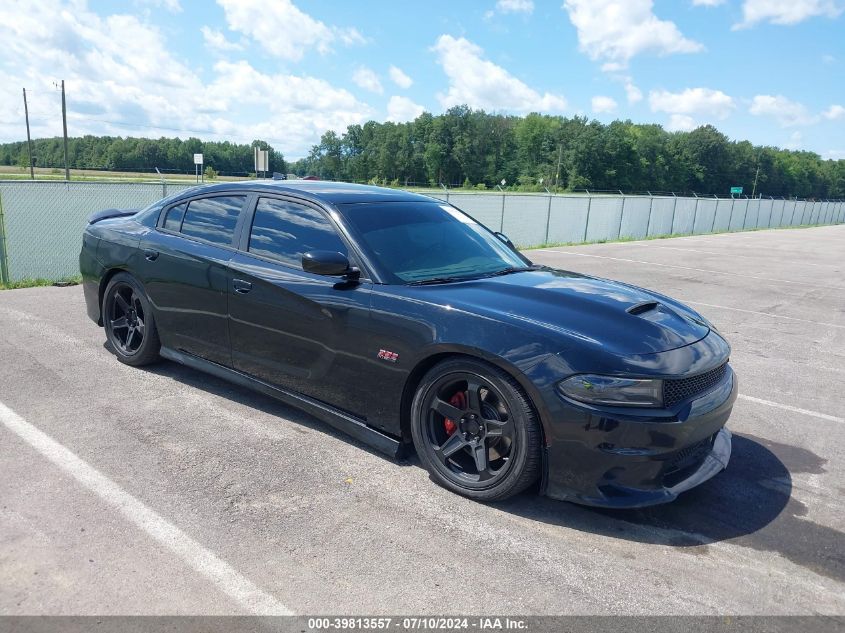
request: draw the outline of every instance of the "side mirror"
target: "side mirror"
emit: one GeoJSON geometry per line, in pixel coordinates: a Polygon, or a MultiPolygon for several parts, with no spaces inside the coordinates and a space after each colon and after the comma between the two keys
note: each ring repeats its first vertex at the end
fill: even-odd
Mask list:
{"type": "Polygon", "coordinates": [[[500,232],[494,232],[494,235],[504,243],[514,250],[516,250],[515,246],[512,242],[504,233],[500,232]]]}
{"type": "Polygon", "coordinates": [[[310,251],[303,254],[301,262],[304,271],[316,274],[328,276],[344,276],[348,279],[357,279],[360,275],[360,271],[356,268],[350,266],[348,258],[340,252],[328,251],[310,251]]]}

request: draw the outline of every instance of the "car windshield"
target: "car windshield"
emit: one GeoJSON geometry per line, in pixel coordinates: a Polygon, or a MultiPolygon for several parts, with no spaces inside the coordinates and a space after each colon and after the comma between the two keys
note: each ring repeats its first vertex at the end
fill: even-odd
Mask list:
{"type": "Polygon", "coordinates": [[[531,264],[506,245],[490,231],[450,205],[434,202],[384,202],[375,203],[340,205],[342,212],[375,262],[390,279],[391,283],[404,283],[447,282],[481,277],[527,267],[531,264]]]}

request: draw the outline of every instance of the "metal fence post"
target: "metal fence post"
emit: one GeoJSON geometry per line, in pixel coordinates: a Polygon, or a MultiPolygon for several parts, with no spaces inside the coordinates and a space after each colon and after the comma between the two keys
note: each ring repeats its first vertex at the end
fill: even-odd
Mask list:
{"type": "MultiPolygon", "coordinates": [[[[691,234],[693,234],[694,235],[696,231],[697,215],[699,203],[698,197],[696,197],[696,203],[694,209],[693,223],[691,229],[691,234]]],[[[717,205],[718,207],[718,203],[717,201],[717,205]]]]}
{"type": "Polygon", "coordinates": [[[650,199],[649,214],[647,222],[647,228],[646,232],[645,237],[648,237],[650,232],[650,228],[652,217],[652,212],[653,206],[654,196],[650,194],[650,199]]]}
{"type": "Polygon", "coordinates": [[[622,207],[620,213],[620,217],[617,234],[617,239],[621,239],[621,230],[624,217],[624,211],[626,198],[623,193],[622,198],[622,207]]]}
{"type": "MultiPolygon", "coordinates": [[[[743,218],[743,222],[742,227],[743,225],[743,231],[746,227],[746,221],[748,213],[748,204],[746,204],[746,206],[743,218]]],[[[758,217],[759,215],[759,201],[758,203],[758,217]]]]}
{"type": "Polygon", "coordinates": [[[548,244],[549,242],[550,221],[552,200],[552,195],[550,192],[549,197],[547,212],[547,218],[544,244],[548,244]]]}
{"type": "Polygon", "coordinates": [[[0,283],[7,284],[10,282],[8,270],[7,255],[7,249],[4,212],[2,201],[2,192],[0,189],[0,283]]]}
{"type": "Polygon", "coordinates": [[[591,204],[592,200],[592,196],[588,193],[588,199],[587,216],[586,214],[584,233],[583,237],[582,242],[586,242],[587,240],[588,229],[590,217],[591,204]]]}
{"type": "Polygon", "coordinates": [[[675,222],[677,202],[678,198],[676,194],[672,192],[674,199],[672,214],[669,233],[674,235],[674,222],[675,222]]]}

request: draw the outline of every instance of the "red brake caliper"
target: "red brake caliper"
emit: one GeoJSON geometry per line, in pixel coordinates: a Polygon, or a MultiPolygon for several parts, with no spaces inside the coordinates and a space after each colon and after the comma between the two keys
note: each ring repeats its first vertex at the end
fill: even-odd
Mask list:
{"type": "MultiPolygon", "coordinates": [[[[450,399],[448,403],[462,410],[466,408],[466,404],[467,400],[464,392],[456,392],[450,399]]],[[[456,422],[448,418],[444,418],[444,427],[448,436],[450,436],[457,430],[457,426],[456,422]]]]}

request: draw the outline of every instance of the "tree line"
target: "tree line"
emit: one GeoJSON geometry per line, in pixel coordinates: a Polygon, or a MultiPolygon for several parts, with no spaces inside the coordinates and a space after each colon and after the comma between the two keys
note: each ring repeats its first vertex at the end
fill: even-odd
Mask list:
{"type": "Polygon", "coordinates": [[[824,160],[816,153],[752,145],[749,141],[733,141],[710,125],[687,132],[668,132],[659,125],[616,121],[606,124],[584,118],[530,114],[524,117],[494,114],[459,105],[437,116],[425,112],[411,123],[373,122],[349,126],[345,133],[326,132],[306,157],[291,164],[293,172],[330,179],[400,185],[414,184],[459,186],[490,190],[505,181],[505,188],[520,190],[622,190],[626,192],[688,192],[728,195],[732,186],[742,186],[746,195],[754,193],[777,197],[845,198],[845,160],[824,160]]]}
{"type": "MultiPolygon", "coordinates": [[[[203,141],[197,138],[180,139],[164,137],[157,139],[87,135],[68,139],[68,162],[70,168],[121,171],[153,171],[158,168],[163,172],[194,173],[193,154],[202,152],[205,165],[224,175],[248,175],[254,172],[254,146],[269,151],[270,171],[286,173],[287,165],[281,152],[275,150],[266,142],[257,140],[250,144],[237,144],[226,141],[220,142],[203,141]]],[[[64,168],[64,150],[62,137],[33,139],[33,155],[35,167],[64,168]]],[[[23,168],[29,168],[29,158],[27,142],[0,143],[0,165],[17,165],[23,168]]]]}
{"type": "MultiPolygon", "coordinates": [[[[744,193],[780,197],[821,198],[845,198],[845,160],[823,160],[817,153],[789,150],[732,140],[710,125],[687,132],[668,132],[659,125],[617,121],[607,124],[585,118],[530,114],[524,117],[491,113],[458,105],[439,115],[424,113],[409,123],[377,122],[349,126],[344,133],[326,132],[305,158],[287,164],[282,154],[260,139],[249,145],[196,139],[89,136],[68,139],[70,168],[144,171],[194,172],[193,153],[204,153],[204,163],[223,175],[247,175],[254,171],[253,146],[270,150],[270,171],[337,180],[405,186],[414,185],[491,189],[500,186],[513,190],[622,190],[626,192],[667,192],[727,195],[733,186],[743,186],[744,193]]],[[[36,167],[64,167],[62,138],[33,140],[36,167]]],[[[29,166],[26,142],[0,144],[0,164],[29,166]]]]}

